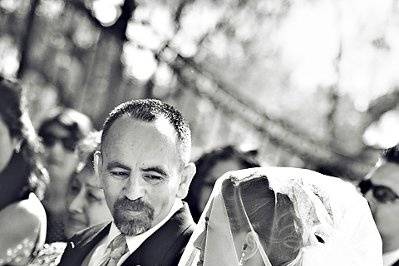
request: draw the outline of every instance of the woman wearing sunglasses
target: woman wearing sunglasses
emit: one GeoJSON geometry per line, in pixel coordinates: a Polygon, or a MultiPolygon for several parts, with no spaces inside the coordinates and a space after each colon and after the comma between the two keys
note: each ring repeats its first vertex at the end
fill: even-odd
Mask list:
{"type": "Polygon", "coordinates": [[[364,180],[359,183],[360,190],[364,194],[368,201],[383,242],[384,262],[384,266],[399,266],[399,182],[399,143],[397,145],[386,150],[383,153],[375,168],[368,174],[364,180]]]}
{"type": "Polygon", "coordinates": [[[330,177],[308,170],[295,168],[265,167],[228,172],[218,179],[205,209],[180,261],[179,265],[202,265],[235,266],[239,265],[292,266],[382,266],[381,240],[366,201],[351,184],[336,178],[330,177]]]}
{"type": "Polygon", "coordinates": [[[40,145],[30,120],[23,105],[23,91],[17,82],[4,79],[0,77],[0,198],[0,265],[26,265],[35,253],[44,244],[46,229],[46,213],[39,200],[43,197],[45,186],[48,181],[48,176],[41,164],[38,157],[40,145]]]}
{"type": "Polygon", "coordinates": [[[78,152],[76,148],[80,140],[84,139],[90,131],[92,127],[90,119],[87,116],[72,109],[57,109],[41,125],[38,133],[42,140],[44,147],[44,162],[50,176],[50,183],[46,192],[46,196],[43,202],[48,215],[48,229],[46,242],[64,241],[63,218],[65,211],[65,196],[70,178],[74,172],[79,162],[78,152]]]}

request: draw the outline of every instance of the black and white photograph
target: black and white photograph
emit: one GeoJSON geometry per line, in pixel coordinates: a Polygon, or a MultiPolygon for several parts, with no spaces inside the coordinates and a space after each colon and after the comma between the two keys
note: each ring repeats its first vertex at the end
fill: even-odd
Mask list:
{"type": "Polygon", "coordinates": [[[399,266],[399,0],[0,0],[0,266],[342,266],[399,266]]]}

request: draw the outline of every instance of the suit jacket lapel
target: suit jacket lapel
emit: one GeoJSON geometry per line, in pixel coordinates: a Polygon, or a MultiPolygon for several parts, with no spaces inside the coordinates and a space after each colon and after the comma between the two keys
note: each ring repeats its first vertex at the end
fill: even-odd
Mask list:
{"type": "Polygon", "coordinates": [[[177,241],[186,231],[190,230],[191,233],[195,224],[192,219],[191,215],[186,204],[181,208],[167,222],[142,243],[142,245],[131,255],[128,258],[122,265],[124,266],[133,265],[159,265],[164,263],[168,265],[166,257],[168,255],[172,257],[179,256],[175,252],[180,252],[182,248],[184,248],[188,240],[187,240],[177,241]]]}
{"type": "Polygon", "coordinates": [[[67,246],[59,265],[81,265],[85,258],[95,247],[102,239],[108,235],[110,229],[111,223],[107,223],[109,224],[104,224],[97,226],[92,229],[87,230],[83,233],[73,237],[67,246]]]}

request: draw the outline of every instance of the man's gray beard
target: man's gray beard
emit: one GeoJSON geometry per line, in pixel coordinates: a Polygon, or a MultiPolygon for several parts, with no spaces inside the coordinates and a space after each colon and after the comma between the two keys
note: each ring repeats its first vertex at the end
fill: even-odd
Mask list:
{"type": "Polygon", "coordinates": [[[120,232],[126,235],[132,236],[140,234],[150,229],[154,214],[154,210],[151,205],[139,199],[140,200],[131,201],[125,197],[116,201],[114,205],[113,212],[114,221],[116,225],[120,232]],[[125,215],[125,211],[135,211],[141,213],[136,216],[132,218],[127,215],[125,215]]]}

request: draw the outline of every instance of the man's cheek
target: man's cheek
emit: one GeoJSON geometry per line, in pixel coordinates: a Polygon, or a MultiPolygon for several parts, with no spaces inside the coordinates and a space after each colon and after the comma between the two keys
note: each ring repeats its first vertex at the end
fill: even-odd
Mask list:
{"type": "Polygon", "coordinates": [[[104,190],[105,194],[106,202],[108,203],[108,207],[110,202],[111,205],[113,205],[117,199],[121,196],[119,192],[119,190],[111,188],[110,186],[106,186],[104,190]]]}
{"type": "Polygon", "coordinates": [[[399,230],[399,206],[394,206],[398,204],[386,204],[383,206],[379,206],[375,213],[375,220],[378,226],[380,227],[379,230],[384,232],[385,231],[389,231],[393,230],[395,231],[399,230]]]}

